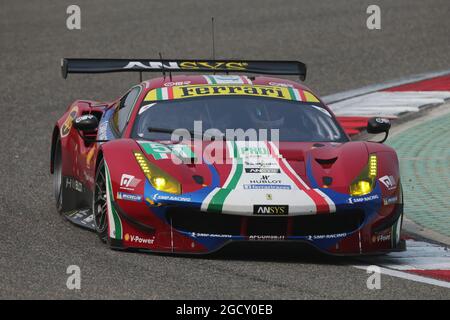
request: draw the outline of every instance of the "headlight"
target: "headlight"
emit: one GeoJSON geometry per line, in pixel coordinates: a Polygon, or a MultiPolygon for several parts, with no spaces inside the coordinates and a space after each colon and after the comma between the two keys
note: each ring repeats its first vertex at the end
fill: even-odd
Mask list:
{"type": "Polygon", "coordinates": [[[369,160],[366,166],[362,171],[358,177],[354,180],[350,186],[350,194],[353,196],[360,196],[365,195],[371,192],[375,186],[377,174],[377,158],[375,154],[371,154],[369,157],[369,160]]]}
{"type": "Polygon", "coordinates": [[[175,194],[181,194],[181,184],[174,178],[147,160],[145,156],[140,152],[134,152],[134,155],[141,169],[149,181],[155,189],[164,192],[175,194]]]}

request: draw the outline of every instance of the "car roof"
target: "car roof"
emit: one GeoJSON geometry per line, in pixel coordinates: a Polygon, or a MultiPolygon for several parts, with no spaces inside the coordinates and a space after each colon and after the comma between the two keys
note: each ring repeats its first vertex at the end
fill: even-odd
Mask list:
{"type": "Polygon", "coordinates": [[[256,95],[300,101],[305,102],[318,102],[323,103],[311,90],[302,84],[291,80],[265,76],[231,75],[227,74],[189,75],[178,75],[174,76],[166,72],[165,76],[152,79],[142,82],[144,101],[168,100],[203,95],[239,95],[243,94],[256,95]],[[204,85],[206,91],[198,89],[204,85]],[[212,94],[211,90],[219,90],[212,94]],[[235,91],[239,89],[239,93],[235,91]],[[239,87],[234,89],[232,87],[239,87]]]}

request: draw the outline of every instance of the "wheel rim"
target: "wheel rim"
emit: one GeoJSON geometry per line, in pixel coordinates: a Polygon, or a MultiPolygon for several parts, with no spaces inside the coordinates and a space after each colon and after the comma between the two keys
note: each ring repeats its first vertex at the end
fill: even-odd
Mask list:
{"type": "Polygon", "coordinates": [[[93,202],[93,209],[94,219],[95,225],[97,232],[101,234],[105,232],[107,227],[107,205],[106,188],[106,184],[105,173],[103,163],[101,163],[99,167],[95,183],[95,188],[93,202]]]}
{"type": "Polygon", "coordinates": [[[55,152],[54,157],[54,169],[53,178],[54,196],[56,201],[57,207],[59,210],[62,206],[62,170],[61,151],[61,147],[59,143],[57,143],[55,152]]]}

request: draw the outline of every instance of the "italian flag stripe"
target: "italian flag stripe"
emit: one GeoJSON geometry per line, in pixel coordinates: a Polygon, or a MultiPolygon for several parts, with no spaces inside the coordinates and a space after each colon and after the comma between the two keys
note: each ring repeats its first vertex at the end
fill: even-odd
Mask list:
{"type": "Polygon", "coordinates": [[[290,88],[288,88],[291,99],[291,100],[298,101],[304,101],[299,93],[299,90],[294,88],[288,87],[290,88]]]}
{"type": "Polygon", "coordinates": [[[165,88],[160,88],[156,89],[156,99],[159,100],[164,100],[173,99],[173,88],[169,88],[163,87],[165,88]]]}
{"type": "Polygon", "coordinates": [[[210,76],[207,76],[207,77],[209,81],[207,81],[211,84],[217,84],[217,83],[214,77],[210,76]]]}
{"type": "Polygon", "coordinates": [[[211,81],[208,76],[203,76],[207,83],[207,84],[211,84],[211,81]]]}
{"type": "Polygon", "coordinates": [[[162,98],[163,100],[167,100],[168,98],[168,88],[161,88],[162,92],[162,98]]]}
{"type": "Polygon", "coordinates": [[[113,219],[109,220],[109,224],[114,223],[114,226],[110,225],[110,237],[114,238],[115,239],[122,239],[122,226],[121,221],[118,215],[118,214],[112,205],[113,193],[110,176],[109,170],[105,161],[105,169],[107,184],[107,191],[108,211],[111,216],[112,214],[113,219]]]}
{"type": "Polygon", "coordinates": [[[294,91],[296,95],[296,100],[299,101],[305,101],[304,98],[305,97],[301,95],[301,90],[297,89],[294,89],[294,91]]]}
{"type": "Polygon", "coordinates": [[[168,87],[170,88],[167,88],[168,95],[168,99],[173,99],[173,87],[168,87]]]}
{"type": "Polygon", "coordinates": [[[307,101],[307,99],[306,98],[303,90],[298,90],[300,93],[301,101],[307,101]]]}
{"type": "Polygon", "coordinates": [[[240,77],[243,83],[246,84],[252,84],[251,80],[246,76],[242,76],[240,77]]]}
{"type": "Polygon", "coordinates": [[[210,202],[208,207],[208,211],[212,211],[221,212],[223,207],[224,202],[227,197],[230,193],[236,186],[242,174],[243,170],[243,166],[242,159],[238,158],[238,149],[235,141],[232,146],[233,146],[233,166],[234,171],[231,172],[232,176],[227,185],[224,185],[212,198],[210,202]]]}
{"type": "MultiPolygon", "coordinates": [[[[309,187],[292,169],[284,158],[280,158],[276,157],[275,159],[278,163],[283,172],[285,172],[289,177],[296,185],[299,189],[304,191],[314,202],[316,205],[316,213],[330,213],[330,207],[326,200],[318,193],[314,190],[309,187]]],[[[267,145],[270,151],[270,154],[274,155],[279,154],[278,150],[272,142],[268,142],[267,145]]]]}
{"type": "Polygon", "coordinates": [[[290,87],[289,86],[288,91],[290,95],[290,99],[292,100],[296,100],[295,98],[295,94],[293,90],[294,89],[290,87]]]}
{"type": "Polygon", "coordinates": [[[156,96],[157,100],[162,100],[162,92],[161,88],[157,88],[159,89],[156,89],[156,96]]]}

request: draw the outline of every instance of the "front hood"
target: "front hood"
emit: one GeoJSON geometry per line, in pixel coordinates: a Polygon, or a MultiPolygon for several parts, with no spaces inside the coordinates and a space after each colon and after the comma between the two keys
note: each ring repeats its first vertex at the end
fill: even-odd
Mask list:
{"type": "Polygon", "coordinates": [[[202,211],[210,211],[234,214],[263,214],[272,210],[282,210],[281,214],[295,215],[336,211],[336,203],[322,190],[324,182],[333,181],[325,188],[332,188],[336,191],[347,192],[349,184],[367,162],[367,149],[363,143],[355,142],[342,144],[336,143],[306,143],[288,142],[277,145],[270,142],[210,142],[194,141],[189,144],[175,144],[171,143],[140,141],[140,145],[148,159],[180,181],[182,185],[183,194],[178,196],[163,194],[149,187],[150,198],[169,204],[181,203],[200,207],[202,211]]]}

